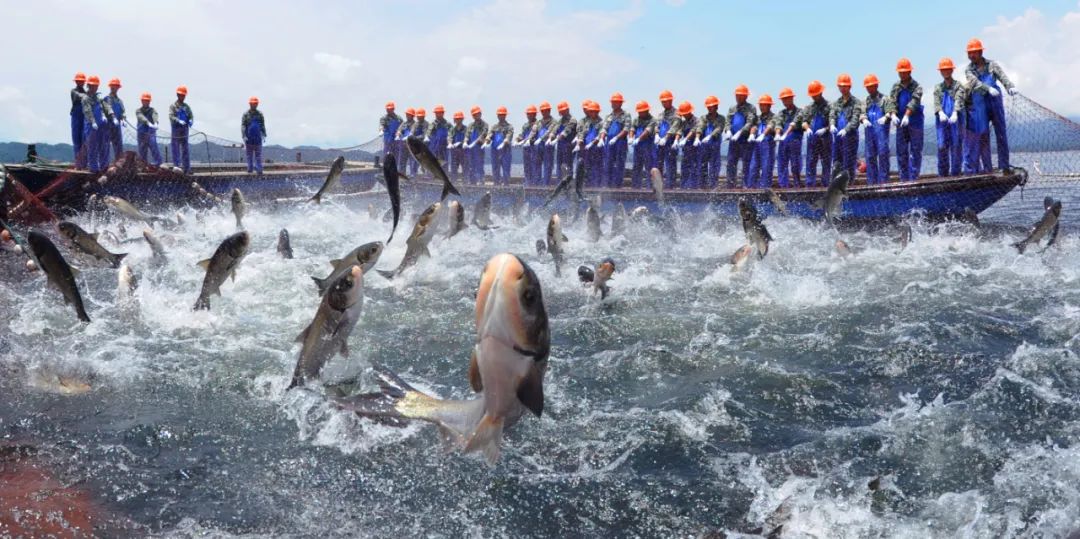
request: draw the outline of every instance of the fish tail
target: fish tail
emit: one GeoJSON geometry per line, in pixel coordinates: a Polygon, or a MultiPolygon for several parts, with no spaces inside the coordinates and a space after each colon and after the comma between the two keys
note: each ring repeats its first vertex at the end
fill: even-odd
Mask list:
{"type": "Polygon", "coordinates": [[[123,259],[129,254],[127,253],[120,253],[112,255],[112,262],[113,268],[119,268],[123,259]]]}
{"type": "Polygon", "coordinates": [[[210,310],[210,303],[208,295],[200,295],[195,304],[193,310],[210,310]]]}
{"type": "Polygon", "coordinates": [[[1022,241],[1023,242],[1018,242],[1013,244],[1014,247],[1018,249],[1019,254],[1024,254],[1024,253],[1026,249],[1027,245],[1026,243],[1022,241]]]}
{"type": "Polygon", "coordinates": [[[82,305],[78,305],[77,308],[77,316],[80,321],[89,323],[91,320],[87,313],[82,305]]]}
{"type": "Polygon", "coordinates": [[[379,269],[375,270],[382,276],[388,280],[392,280],[395,276],[395,272],[394,271],[382,270],[377,270],[379,269]]]}
{"type": "Polygon", "coordinates": [[[482,452],[489,463],[495,463],[499,457],[504,423],[504,419],[500,417],[496,417],[486,413],[469,438],[465,448],[466,453],[476,452],[478,451],[482,452]]]}
{"type": "Polygon", "coordinates": [[[308,200],[309,204],[311,202],[322,205],[321,204],[321,194],[317,194],[308,200]]]}
{"type": "Polygon", "coordinates": [[[318,289],[320,296],[324,295],[329,285],[329,279],[321,279],[317,277],[313,276],[311,278],[315,283],[318,289]]]}

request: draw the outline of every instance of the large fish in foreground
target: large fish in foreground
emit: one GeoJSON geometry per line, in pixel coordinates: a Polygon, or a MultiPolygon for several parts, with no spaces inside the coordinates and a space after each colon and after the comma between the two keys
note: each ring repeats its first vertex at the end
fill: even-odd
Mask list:
{"type": "Polygon", "coordinates": [[[218,246],[211,258],[202,261],[197,264],[206,270],[200,294],[194,306],[194,310],[210,310],[210,295],[215,294],[220,295],[220,287],[228,277],[235,281],[235,273],[238,266],[246,255],[250,242],[250,235],[246,232],[239,232],[228,237],[218,246]]]}
{"type": "Polygon", "coordinates": [[[1029,245],[1038,245],[1041,240],[1049,234],[1049,239],[1046,248],[1048,248],[1055,243],[1059,228],[1059,219],[1062,209],[1062,205],[1061,201],[1055,201],[1048,196],[1044,201],[1044,207],[1045,211],[1041,219],[1033,226],[1031,231],[1025,239],[1012,245],[1018,249],[1019,253],[1023,254],[1029,245]]]}
{"type": "Polygon", "coordinates": [[[769,248],[769,244],[773,239],[759,218],[756,209],[753,204],[745,200],[739,200],[738,207],[745,233],[748,241],[757,251],[759,260],[764,258],[768,252],[769,248]]]}
{"type": "Polygon", "coordinates": [[[27,236],[27,242],[39,267],[46,275],[48,284],[61,292],[66,303],[73,305],[80,321],[91,322],[85,310],[84,304],[75,279],[78,272],[67,263],[51,240],[35,230],[31,230],[27,236]]]}
{"type": "Polygon", "coordinates": [[[319,191],[308,201],[321,204],[322,197],[332,188],[338,183],[345,167],[345,160],[344,156],[338,156],[333,162],[328,173],[327,177],[319,191]]]}
{"type": "Polygon", "coordinates": [[[91,234],[84,230],[75,223],[65,221],[59,223],[58,227],[62,235],[72,242],[77,248],[83,252],[91,255],[100,260],[108,261],[113,268],[118,268],[121,262],[128,253],[115,254],[110,252],[97,241],[98,233],[91,234]]]}
{"type": "Polygon", "coordinates": [[[383,165],[383,174],[391,204],[391,209],[393,217],[393,226],[389,237],[386,243],[389,244],[393,237],[399,221],[401,204],[400,187],[400,181],[397,168],[396,159],[392,153],[386,155],[383,165]]]}
{"type": "Polygon", "coordinates": [[[540,418],[544,409],[543,381],[547,368],[550,345],[550,331],[539,279],[523,261],[511,254],[499,254],[488,261],[482,273],[477,295],[475,312],[477,339],[469,363],[468,378],[471,387],[480,397],[469,400],[440,399],[420,392],[386,369],[376,366],[382,387],[382,392],[333,399],[341,408],[355,411],[359,415],[376,418],[424,420],[438,425],[444,438],[467,452],[482,452],[490,464],[498,459],[504,430],[512,426],[529,410],[540,418]]]}
{"type": "Polygon", "coordinates": [[[423,168],[433,175],[437,179],[443,180],[443,189],[441,194],[440,201],[445,200],[450,193],[460,196],[459,192],[452,184],[441,164],[421,138],[417,137],[410,137],[405,140],[410,152],[423,168]]]}
{"type": "Polygon", "coordinates": [[[351,251],[341,259],[331,260],[329,262],[333,268],[331,274],[322,279],[312,276],[321,297],[340,277],[348,272],[352,266],[359,266],[365,274],[371,271],[379,259],[384,247],[382,242],[376,241],[361,245],[351,251]]]}
{"type": "Polygon", "coordinates": [[[338,352],[347,357],[349,353],[347,344],[348,338],[360,317],[363,304],[362,284],[363,271],[359,265],[352,265],[335,280],[323,298],[313,320],[297,338],[297,342],[303,343],[289,389],[302,384],[308,380],[317,378],[324,364],[338,352]]]}
{"type": "Polygon", "coordinates": [[[437,217],[442,207],[442,202],[435,202],[426,209],[420,216],[410,236],[406,242],[406,252],[399,266],[394,271],[376,270],[379,274],[388,279],[392,279],[417,262],[422,255],[430,256],[428,246],[438,227],[437,217]]]}

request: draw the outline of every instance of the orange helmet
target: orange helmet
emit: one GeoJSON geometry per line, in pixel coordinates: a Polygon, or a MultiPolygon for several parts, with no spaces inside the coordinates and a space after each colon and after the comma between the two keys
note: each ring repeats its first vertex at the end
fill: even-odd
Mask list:
{"type": "Polygon", "coordinates": [[[717,96],[710,95],[705,99],[704,103],[705,107],[719,106],[720,101],[717,96]]]}
{"type": "Polygon", "coordinates": [[[750,92],[747,86],[741,83],[735,90],[735,96],[749,96],[750,92]]]}
{"type": "Polygon", "coordinates": [[[143,92],[140,99],[142,101],[151,101],[152,97],[150,93],[148,92],[143,92]]]}
{"type": "Polygon", "coordinates": [[[912,65],[910,60],[906,58],[901,58],[897,63],[896,71],[899,73],[909,73],[913,70],[912,65]]]}
{"type": "Polygon", "coordinates": [[[956,68],[951,58],[945,57],[939,61],[938,66],[938,70],[952,70],[956,68]]]}
{"type": "Polygon", "coordinates": [[[119,88],[122,86],[119,78],[113,78],[109,81],[108,86],[110,87],[114,87],[119,88]]]}
{"type": "Polygon", "coordinates": [[[814,80],[808,86],[808,95],[811,97],[815,97],[819,96],[823,93],[824,89],[824,85],[820,81],[814,80]]]}
{"type": "Polygon", "coordinates": [[[540,103],[539,108],[540,111],[550,111],[551,109],[551,105],[548,101],[544,101],[540,103]]]}
{"type": "Polygon", "coordinates": [[[978,38],[973,38],[968,41],[966,48],[967,52],[983,51],[983,45],[978,38]]]}
{"type": "Polygon", "coordinates": [[[85,82],[87,78],[85,74],[81,72],[77,72],[74,77],[73,82],[85,82]]]}
{"type": "Polygon", "coordinates": [[[647,101],[642,100],[637,103],[635,108],[638,113],[648,112],[651,109],[647,101]]]}
{"type": "Polygon", "coordinates": [[[659,99],[662,103],[666,101],[670,103],[673,99],[673,95],[671,91],[667,90],[663,90],[659,95],[659,99]]]}
{"type": "Polygon", "coordinates": [[[594,101],[590,101],[588,105],[588,109],[586,109],[590,112],[594,112],[598,113],[601,111],[601,107],[599,103],[594,101]]]}
{"type": "Polygon", "coordinates": [[[759,99],[759,105],[773,105],[773,101],[770,95],[766,94],[763,94],[759,99]]]}
{"type": "Polygon", "coordinates": [[[253,96],[249,98],[249,105],[258,105],[259,103],[259,99],[255,96],[253,96]]]}
{"type": "Polygon", "coordinates": [[[502,115],[504,116],[508,114],[508,110],[505,106],[501,106],[497,108],[496,114],[498,115],[502,115]]]}
{"type": "Polygon", "coordinates": [[[445,112],[445,108],[442,104],[438,104],[434,107],[433,112],[436,113],[443,113],[445,112]]]}
{"type": "Polygon", "coordinates": [[[534,105],[529,105],[526,109],[525,111],[527,115],[536,115],[537,113],[537,107],[534,105]]]}
{"type": "Polygon", "coordinates": [[[693,107],[691,103],[687,101],[684,101],[679,104],[677,113],[681,116],[686,116],[690,115],[693,111],[693,107]]]}
{"type": "Polygon", "coordinates": [[[475,105],[471,108],[470,113],[472,115],[478,115],[482,113],[481,107],[477,105],[475,105]]]}
{"type": "Polygon", "coordinates": [[[388,101],[385,106],[386,111],[394,111],[395,109],[395,103],[392,101],[388,101]]]}
{"type": "Polygon", "coordinates": [[[785,87],[780,91],[779,96],[781,99],[790,98],[794,98],[795,94],[791,88],[785,87]]]}
{"type": "Polygon", "coordinates": [[[187,87],[184,85],[179,85],[176,90],[176,94],[184,96],[186,96],[188,93],[187,87]]]}
{"type": "Polygon", "coordinates": [[[568,102],[564,101],[562,101],[557,105],[557,109],[560,113],[569,111],[569,106],[568,102]]]}
{"type": "Polygon", "coordinates": [[[100,85],[100,81],[99,77],[95,75],[92,75],[88,77],[87,82],[88,85],[96,85],[94,86],[100,85]]]}
{"type": "Polygon", "coordinates": [[[611,102],[623,103],[624,99],[621,93],[617,92],[613,93],[610,99],[611,102]]]}
{"type": "Polygon", "coordinates": [[[464,115],[463,111],[455,111],[453,115],[453,119],[456,120],[462,120],[464,119],[464,115]]]}
{"type": "Polygon", "coordinates": [[[408,107],[405,112],[407,116],[414,116],[415,114],[415,109],[411,107],[408,107]]]}
{"type": "Polygon", "coordinates": [[[864,79],[864,87],[868,88],[871,86],[875,86],[879,85],[879,81],[875,74],[868,74],[864,79]]]}
{"type": "Polygon", "coordinates": [[[426,117],[426,110],[423,108],[417,108],[415,111],[415,116],[422,118],[426,117]]]}
{"type": "Polygon", "coordinates": [[[849,74],[844,73],[838,76],[837,82],[837,86],[849,87],[850,88],[852,84],[852,80],[849,74]]]}

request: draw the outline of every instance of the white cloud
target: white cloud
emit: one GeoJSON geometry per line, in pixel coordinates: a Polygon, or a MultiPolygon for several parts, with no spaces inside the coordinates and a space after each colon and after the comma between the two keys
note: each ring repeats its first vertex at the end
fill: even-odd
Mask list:
{"type": "Polygon", "coordinates": [[[9,101],[13,101],[22,98],[23,94],[21,90],[13,86],[6,85],[4,86],[0,86],[0,102],[9,101]]]}
{"type": "Polygon", "coordinates": [[[324,72],[329,79],[336,82],[340,82],[345,80],[350,77],[350,72],[361,67],[363,63],[357,60],[338,55],[324,52],[318,52],[313,55],[313,59],[319,64],[324,67],[324,72]]]}
{"type": "Polygon", "coordinates": [[[458,69],[461,71],[484,71],[487,67],[487,62],[483,59],[472,56],[462,56],[458,62],[458,69]]]}

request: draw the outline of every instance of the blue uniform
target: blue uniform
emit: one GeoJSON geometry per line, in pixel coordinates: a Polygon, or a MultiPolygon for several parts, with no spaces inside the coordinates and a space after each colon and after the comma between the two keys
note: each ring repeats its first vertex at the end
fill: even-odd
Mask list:
{"type": "Polygon", "coordinates": [[[488,134],[489,128],[487,123],[481,119],[475,119],[469,126],[466,135],[466,143],[469,147],[465,149],[466,156],[465,165],[465,174],[470,183],[483,183],[484,177],[484,154],[482,146],[488,134]]]}
{"type": "Polygon", "coordinates": [[[441,163],[448,163],[448,141],[450,125],[444,118],[436,118],[430,125],[425,136],[428,141],[428,148],[432,153],[441,163]]]}
{"type": "Polygon", "coordinates": [[[857,167],[857,154],[859,139],[858,123],[863,115],[862,104],[856,97],[849,95],[846,99],[843,95],[833,104],[829,123],[837,129],[833,141],[833,167],[847,172],[850,178],[855,178],[857,167]]]}
{"type": "Polygon", "coordinates": [[[577,133],[578,126],[578,122],[568,114],[560,117],[555,128],[556,145],[555,147],[556,171],[556,176],[561,179],[573,171],[574,155],[573,149],[577,133]]]}
{"type": "Polygon", "coordinates": [[[733,137],[729,143],[727,162],[727,187],[735,187],[736,183],[739,162],[742,161],[742,172],[744,184],[749,185],[750,162],[753,144],[749,139],[751,129],[757,125],[757,115],[753,106],[746,102],[733,106],[729,109],[728,118],[729,129],[733,137]],[[736,141],[734,137],[737,133],[742,133],[736,141]]]}
{"type": "Polygon", "coordinates": [[[523,181],[524,185],[535,185],[538,183],[539,173],[538,148],[531,144],[533,138],[536,121],[534,118],[526,121],[522,126],[518,139],[515,141],[522,147],[523,167],[524,176],[523,181]]]}
{"type": "Polygon", "coordinates": [[[261,175],[263,171],[262,149],[263,139],[266,135],[265,121],[261,111],[249,109],[242,117],[242,136],[245,143],[245,147],[247,160],[247,172],[256,172],[261,175]]]}
{"type": "Polygon", "coordinates": [[[801,123],[806,123],[809,129],[804,133],[807,139],[805,172],[806,180],[806,186],[815,186],[817,182],[817,164],[821,164],[822,183],[827,186],[831,178],[831,156],[832,136],[828,131],[829,103],[819,96],[801,111],[801,123]]]}
{"type": "Polygon", "coordinates": [[[963,101],[963,91],[960,83],[951,79],[948,83],[943,81],[935,87],[935,113],[934,117],[938,146],[938,176],[958,176],[961,172],[962,145],[961,136],[961,128],[959,119],[962,115],[963,101]],[[942,113],[949,119],[955,112],[957,116],[957,122],[942,121],[940,117],[942,113]]]}
{"type": "Polygon", "coordinates": [[[794,106],[783,109],[776,117],[775,127],[781,129],[781,138],[790,126],[792,130],[786,138],[779,141],[777,152],[778,183],[780,187],[788,187],[792,184],[790,180],[794,179],[794,185],[798,185],[801,180],[802,160],[802,143],[803,131],[799,122],[800,109],[794,106]]]}
{"type": "Polygon", "coordinates": [[[468,170],[466,162],[466,151],[464,147],[467,134],[467,128],[463,123],[459,124],[456,123],[448,129],[448,142],[451,147],[449,150],[449,168],[448,172],[450,177],[455,180],[461,179],[464,172],[468,170]]]}
{"type": "Polygon", "coordinates": [[[545,118],[543,117],[535,123],[535,133],[532,139],[539,163],[540,169],[538,183],[541,185],[550,185],[552,179],[555,160],[555,147],[548,144],[548,140],[556,126],[555,118],[549,117],[545,118]]]}
{"type": "MultiPolygon", "coordinates": [[[[1009,154],[1009,148],[1003,101],[1003,97],[998,81],[1008,90],[1012,90],[1014,86],[1008,78],[1000,65],[993,61],[984,59],[984,64],[980,67],[970,62],[965,71],[967,81],[966,86],[966,92],[972,95],[972,106],[983,109],[975,114],[986,116],[986,121],[994,128],[998,158],[998,165],[1000,169],[1010,169],[1009,154]],[[990,87],[998,91],[998,96],[993,96],[989,93],[990,87]]],[[[979,142],[979,152],[989,152],[989,129],[985,131],[987,140],[979,142]]],[[[975,118],[976,122],[982,123],[982,118],[975,118]]],[[[982,129],[980,124],[976,129],[982,129]]]]}
{"type": "Polygon", "coordinates": [[[84,136],[83,153],[87,168],[92,172],[100,172],[106,168],[106,164],[102,160],[103,149],[107,139],[106,130],[107,120],[102,103],[97,93],[88,91],[84,94],[82,106],[84,119],[84,136]]]}
{"type": "Polygon", "coordinates": [[[110,94],[104,97],[102,101],[110,120],[108,124],[107,135],[108,143],[103,149],[105,152],[104,160],[106,163],[110,162],[108,154],[109,145],[111,146],[113,159],[119,158],[123,151],[123,143],[122,126],[123,122],[126,118],[126,111],[123,103],[119,96],[114,96],[110,94]]]}
{"type": "Polygon", "coordinates": [[[712,189],[717,186],[721,174],[722,156],[721,152],[722,134],[726,128],[726,118],[716,113],[707,113],[698,119],[697,134],[701,142],[697,148],[699,154],[700,172],[701,178],[700,183],[703,188],[712,189]]]}
{"type": "Polygon", "coordinates": [[[70,121],[71,133],[74,156],[75,167],[79,169],[86,169],[86,161],[84,147],[84,117],[82,104],[85,93],[84,89],[77,87],[71,90],[70,95],[71,100],[70,121]]]}
{"type": "Polygon", "coordinates": [[[753,142],[749,177],[747,181],[747,186],[751,187],[768,188],[772,186],[773,173],[776,156],[776,146],[774,132],[773,113],[761,113],[758,118],[758,136],[764,134],[763,140],[753,142]]]}
{"type": "Polygon", "coordinates": [[[581,144],[581,149],[578,157],[584,161],[586,178],[586,185],[593,187],[601,187],[603,172],[603,148],[599,147],[597,142],[602,129],[602,119],[588,116],[579,122],[579,129],[578,140],[581,144]]]}
{"type": "Polygon", "coordinates": [[[413,128],[415,124],[415,117],[411,117],[407,116],[405,121],[400,123],[395,134],[394,145],[394,150],[399,173],[405,174],[408,170],[409,161],[413,158],[408,150],[405,139],[411,136],[413,128]]]}
{"type": "Polygon", "coordinates": [[[389,112],[380,119],[380,131],[383,142],[383,157],[390,154],[394,154],[396,160],[398,156],[396,152],[397,141],[395,139],[399,127],[402,122],[401,118],[393,112],[389,112]]]}
{"type": "Polygon", "coordinates": [[[865,128],[865,137],[866,175],[868,184],[884,184],[888,179],[890,168],[889,132],[891,124],[886,116],[888,97],[878,92],[867,97],[865,104],[865,114],[870,125],[865,128]],[[880,118],[886,118],[884,122],[880,122],[880,118]]]}
{"type": "Polygon", "coordinates": [[[656,153],[655,136],[658,123],[650,114],[643,117],[639,115],[633,122],[631,128],[631,137],[638,141],[634,146],[631,178],[632,186],[636,188],[642,187],[642,180],[648,177],[651,171],[656,165],[656,153]]]}
{"type": "Polygon", "coordinates": [[[622,186],[625,174],[625,167],[628,150],[628,142],[625,136],[616,139],[615,137],[624,130],[629,130],[631,119],[628,113],[620,109],[609,113],[604,123],[607,144],[604,149],[604,176],[608,186],[614,188],[622,186]]]}
{"type": "Polygon", "coordinates": [[[657,145],[657,167],[662,171],[666,188],[674,188],[677,168],[678,149],[671,146],[674,139],[672,130],[679,121],[676,110],[669,107],[662,112],[658,122],[657,135],[661,138],[657,145]]]}
{"type": "Polygon", "coordinates": [[[136,111],[137,127],[137,138],[139,155],[142,160],[155,166],[161,166],[162,160],[156,138],[158,119],[157,111],[149,106],[143,106],[136,111]]]}
{"type": "Polygon", "coordinates": [[[491,127],[489,136],[490,144],[490,155],[493,181],[497,185],[508,185],[510,177],[512,160],[511,143],[513,135],[513,127],[504,120],[500,120],[491,127]]]}
{"type": "Polygon", "coordinates": [[[679,144],[682,156],[680,165],[681,187],[685,189],[700,189],[700,152],[693,144],[696,134],[697,120],[691,113],[681,117],[678,124],[674,128],[679,137],[679,144]]]}
{"type": "Polygon", "coordinates": [[[178,101],[170,106],[171,139],[171,147],[174,166],[181,167],[186,174],[191,172],[188,138],[190,128],[193,124],[193,114],[188,104],[178,101]]]}
{"type": "Polygon", "coordinates": [[[907,126],[899,125],[896,132],[896,148],[898,167],[901,180],[911,181],[917,179],[921,171],[924,124],[923,108],[921,104],[922,87],[912,78],[907,86],[898,81],[893,87],[890,97],[890,104],[893,108],[892,112],[901,118],[909,111],[907,126]]]}

